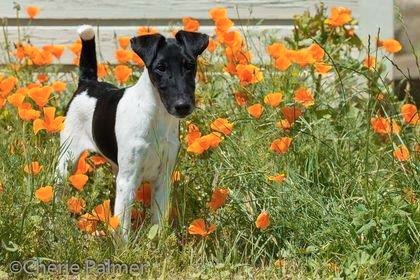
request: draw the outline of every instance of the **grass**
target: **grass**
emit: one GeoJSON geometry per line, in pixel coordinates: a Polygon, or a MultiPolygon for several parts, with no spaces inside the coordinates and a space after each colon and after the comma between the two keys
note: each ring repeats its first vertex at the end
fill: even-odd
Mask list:
{"type": "MultiPolygon", "coordinates": [[[[378,60],[377,68],[369,69],[362,65],[363,51],[369,51],[373,57],[383,50],[363,49],[356,37],[347,37],[342,27],[330,31],[324,23],[325,11],[321,8],[316,15],[303,14],[295,19],[298,29],[285,42],[289,48],[297,49],[316,41],[326,50],[325,62],[333,66],[331,74],[324,76],[316,74],[311,65],[302,68],[295,64],[281,72],[270,64],[258,64],[264,75],[264,81],[241,87],[237,77],[224,73],[221,69],[225,62],[222,46],[214,53],[206,53],[201,64],[201,79],[197,90],[198,108],[181,126],[181,138],[186,135],[187,123],[197,123],[203,134],[210,133],[210,122],[222,116],[234,124],[233,133],[223,138],[220,146],[201,155],[189,154],[184,140],[176,167],[181,173],[181,180],[175,183],[172,190],[172,214],[175,222],[160,229],[155,233],[147,218],[133,234],[129,243],[123,244],[111,233],[98,237],[80,231],[76,225],[78,215],[69,215],[66,202],[71,195],[85,198],[87,213],[112,195],[114,182],[109,165],[100,166],[89,175],[89,181],[80,194],[67,182],[60,184],[55,181],[54,174],[59,148],[58,134],[42,132],[34,135],[31,123],[20,120],[16,108],[7,103],[0,111],[0,178],[2,185],[0,196],[0,277],[11,275],[9,265],[12,261],[36,258],[43,263],[62,262],[83,264],[89,258],[100,262],[110,258],[114,262],[145,264],[143,278],[192,278],[211,279],[240,277],[254,278],[417,278],[420,271],[420,227],[419,204],[415,194],[419,191],[418,159],[419,127],[403,123],[400,113],[400,105],[411,102],[409,95],[400,102],[393,92],[392,84],[383,80],[383,68],[378,60]],[[283,117],[280,108],[293,102],[294,90],[305,85],[315,95],[315,104],[307,108],[289,132],[278,128],[274,124],[283,117]],[[245,93],[249,99],[247,106],[258,102],[263,104],[263,98],[268,92],[281,91],[285,95],[279,109],[265,105],[263,115],[258,119],[251,117],[245,108],[237,105],[232,95],[237,91],[245,93]],[[401,126],[400,134],[377,135],[371,127],[371,118],[377,115],[389,116],[401,126]],[[188,225],[197,217],[217,225],[217,230],[205,238],[187,234],[188,225]],[[214,188],[219,186],[227,187],[230,191],[226,205],[214,212],[206,207],[214,188]],[[57,198],[46,205],[33,196],[36,188],[53,184],[57,198]],[[269,150],[272,141],[285,135],[294,139],[287,153],[280,155],[269,150]],[[410,159],[402,163],[393,157],[394,148],[403,143],[410,149],[410,159]],[[255,219],[262,210],[269,212],[271,224],[265,231],[255,227],[255,219]],[[36,177],[25,173],[22,166],[38,160],[44,167],[36,177]],[[283,183],[270,182],[266,177],[280,172],[288,175],[283,183]],[[376,98],[380,92],[384,99],[376,98]],[[360,55],[352,55],[356,49],[360,55]]],[[[37,72],[48,72],[49,81],[67,79],[67,90],[60,94],[53,94],[48,104],[57,108],[61,116],[76,86],[77,73],[62,74],[58,65],[40,67],[24,66],[16,72],[12,62],[1,67],[1,74],[17,76],[20,87],[35,81],[37,72]]],[[[257,34],[257,39],[266,45],[279,41],[272,32],[257,34]]],[[[142,70],[134,66],[129,84],[135,82],[142,70]]],[[[105,278],[125,277],[125,275],[101,275],[105,278]]],[[[115,78],[110,74],[106,79],[115,83],[115,78]]],[[[83,274],[89,278],[96,278],[95,274],[83,274]]]]}

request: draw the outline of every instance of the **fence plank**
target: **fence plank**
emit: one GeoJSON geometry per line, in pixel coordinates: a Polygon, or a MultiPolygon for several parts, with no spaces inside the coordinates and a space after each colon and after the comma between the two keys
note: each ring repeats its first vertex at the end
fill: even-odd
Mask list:
{"type": "MultiPolygon", "coordinates": [[[[368,39],[370,35],[371,51],[376,47],[376,39],[378,32],[379,27],[380,29],[380,38],[394,38],[394,0],[361,0],[359,3],[360,16],[359,21],[360,31],[359,33],[360,37],[367,47],[368,45],[368,39]]],[[[387,69],[389,69],[388,78],[392,78],[393,74],[393,67],[390,62],[386,62],[387,69]]],[[[392,59],[391,55],[387,56],[392,59]]]]}
{"type": "MultiPolygon", "coordinates": [[[[241,18],[276,19],[291,19],[296,14],[301,13],[307,9],[314,10],[315,6],[320,1],[316,0],[298,0],[294,1],[286,0],[275,1],[269,0],[164,0],[157,1],[143,0],[126,0],[122,1],[106,0],[97,1],[75,0],[20,0],[19,3],[24,7],[28,5],[38,5],[41,9],[38,19],[64,19],[67,21],[74,19],[148,19],[152,20],[159,19],[176,19],[185,16],[189,16],[202,19],[207,19],[209,9],[216,6],[224,6],[229,8],[229,16],[232,18],[238,18],[237,9],[241,18]]],[[[357,18],[358,12],[358,0],[324,0],[323,2],[328,6],[345,6],[352,9],[357,18]]],[[[2,0],[0,3],[0,17],[16,18],[12,0],[2,0]]]]}

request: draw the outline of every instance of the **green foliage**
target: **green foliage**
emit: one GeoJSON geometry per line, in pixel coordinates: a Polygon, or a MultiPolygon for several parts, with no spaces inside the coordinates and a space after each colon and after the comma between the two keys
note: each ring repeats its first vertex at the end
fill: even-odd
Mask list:
{"type": "MultiPolygon", "coordinates": [[[[89,258],[100,260],[108,259],[128,263],[146,263],[146,277],[223,278],[236,276],[270,278],[418,278],[420,250],[420,210],[416,195],[420,190],[418,156],[412,147],[418,143],[419,126],[403,125],[400,134],[381,137],[374,133],[369,120],[377,114],[388,115],[401,123],[399,109],[402,102],[395,97],[389,84],[383,80],[380,66],[372,70],[362,66],[361,58],[351,54],[363,48],[357,36],[348,36],[345,28],[325,29],[325,9],[322,5],[312,17],[308,12],[296,18],[293,36],[284,40],[289,48],[296,49],[318,42],[326,52],[326,62],[334,67],[329,77],[318,75],[311,66],[303,70],[297,64],[282,72],[269,65],[263,65],[264,81],[242,88],[236,79],[221,73],[222,49],[204,57],[209,66],[202,65],[206,83],[201,82],[197,90],[199,107],[187,121],[197,124],[203,134],[211,133],[210,123],[218,117],[226,118],[234,124],[232,135],[225,137],[219,147],[199,156],[188,153],[184,138],[188,127],[184,121],[181,128],[182,145],[176,170],[181,171],[181,180],[173,185],[172,205],[176,218],[173,224],[159,229],[146,221],[133,235],[129,244],[124,244],[113,234],[97,237],[82,232],[76,227],[77,217],[67,211],[66,199],[77,193],[67,182],[58,183],[53,176],[59,149],[58,137],[44,132],[34,135],[31,123],[20,121],[15,108],[7,104],[0,112],[0,180],[2,187],[0,194],[0,271],[9,272],[8,264],[12,261],[39,258],[49,261],[82,263],[89,258]],[[280,109],[267,106],[260,120],[250,117],[246,109],[236,104],[232,95],[237,91],[246,93],[250,104],[263,103],[263,98],[268,92],[281,91],[284,95],[284,105],[294,104],[293,93],[300,85],[308,88],[315,94],[315,105],[307,109],[288,132],[274,126],[283,116],[280,109]],[[216,232],[202,239],[187,233],[188,224],[198,217],[217,225],[216,232]],[[213,189],[219,185],[231,190],[226,205],[214,212],[207,208],[213,189]],[[60,197],[48,205],[35,200],[34,190],[47,184],[54,185],[60,197]],[[268,150],[272,140],[288,135],[294,139],[287,154],[279,155],[268,150]],[[411,160],[399,163],[391,156],[395,146],[402,143],[410,147],[411,160]],[[270,214],[271,225],[265,230],[258,229],[253,222],[263,209],[270,214]],[[44,165],[40,175],[32,176],[23,172],[23,166],[35,160],[44,165]],[[280,172],[287,174],[287,181],[280,183],[269,181],[266,177],[280,172]],[[378,102],[378,94],[385,96],[378,102]]],[[[86,200],[86,213],[110,196],[115,185],[109,165],[94,171],[87,185],[79,195],[86,200]]],[[[26,67],[14,73],[10,64],[0,68],[5,75],[17,75],[21,87],[35,80],[34,68],[26,67]]],[[[66,92],[54,96],[50,103],[62,114],[76,84],[70,80],[66,92]]],[[[60,66],[47,66],[49,80],[62,79],[60,66]]],[[[278,40],[270,32],[259,37],[267,44],[278,40]]],[[[135,69],[133,80],[141,73],[135,69]]],[[[76,77],[74,70],[69,76],[76,77]]]]}

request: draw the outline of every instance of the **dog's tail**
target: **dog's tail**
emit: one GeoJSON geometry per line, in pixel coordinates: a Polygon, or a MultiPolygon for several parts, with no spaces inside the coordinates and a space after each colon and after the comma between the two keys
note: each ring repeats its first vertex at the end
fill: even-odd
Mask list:
{"type": "Polygon", "coordinates": [[[85,81],[97,81],[97,62],[95,44],[95,33],[93,27],[89,25],[83,25],[78,28],[78,33],[80,37],[82,42],[82,46],[79,64],[79,84],[85,81]]]}

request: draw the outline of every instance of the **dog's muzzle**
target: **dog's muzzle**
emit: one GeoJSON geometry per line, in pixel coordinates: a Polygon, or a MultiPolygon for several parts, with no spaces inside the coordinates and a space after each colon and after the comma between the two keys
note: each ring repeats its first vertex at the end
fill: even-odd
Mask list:
{"type": "Polygon", "coordinates": [[[193,107],[191,103],[180,101],[182,102],[177,102],[174,106],[175,115],[180,118],[184,118],[190,114],[191,114],[193,110],[193,107]]]}

